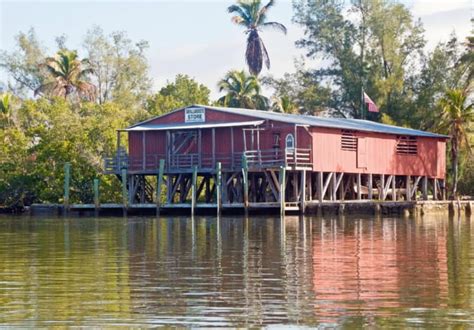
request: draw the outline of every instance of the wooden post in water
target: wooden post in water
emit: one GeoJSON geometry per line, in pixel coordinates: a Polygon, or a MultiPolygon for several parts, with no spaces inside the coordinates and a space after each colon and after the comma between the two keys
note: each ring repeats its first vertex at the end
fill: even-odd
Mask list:
{"type": "Polygon", "coordinates": [[[69,208],[70,186],[70,178],[71,164],[67,161],[64,166],[64,200],[63,198],[64,206],[64,211],[68,213],[69,208]]]}
{"type": "Polygon", "coordinates": [[[128,202],[127,183],[127,171],[126,169],[122,169],[121,171],[122,187],[122,200],[124,213],[125,213],[127,208],[128,208],[128,202]]]}
{"type": "Polygon", "coordinates": [[[426,176],[423,177],[422,190],[423,200],[428,200],[428,177],[426,176]]]}
{"type": "Polygon", "coordinates": [[[373,199],[373,178],[372,173],[369,173],[368,176],[368,199],[371,200],[373,199]]]}
{"type": "Polygon", "coordinates": [[[392,187],[392,201],[396,201],[397,200],[396,185],[396,175],[394,175],[392,179],[392,183],[391,181],[392,187]]]}
{"type": "Polygon", "coordinates": [[[357,176],[357,199],[360,200],[361,200],[361,173],[358,173],[357,176]]]}
{"type": "Polygon", "coordinates": [[[323,172],[318,172],[317,175],[317,184],[316,189],[317,187],[317,192],[319,203],[322,203],[323,201],[323,172]]]}
{"type": "Polygon", "coordinates": [[[280,197],[280,206],[281,216],[283,217],[285,214],[285,192],[286,186],[285,188],[286,176],[286,168],[283,166],[280,167],[279,175],[279,179],[280,197]]]}
{"type": "Polygon", "coordinates": [[[197,175],[197,166],[195,165],[193,166],[192,181],[192,186],[191,195],[192,193],[191,200],[191,214],[193,217],[195,213],[196,201],[196,193],[197,175]]]}
{"type": "Polygon", "coordinates": [[[248,196],[249,191],[248,174],[248,165],[247,158],[244,153],[242,156],[242,163],[243,183],[243,190],[244,203],[245,215],[248,216],[249,198],[249,194],[248,196]]]}
{"type": "Polygon", "coordinates": [[[301,214],[303,214],[305,213],[306,205],[306,172],[304,169],[302,172],[301,170],[301,175],[300,194],[301,195],[300,200],[301,205],[300,208],[301,214]]]}
{"type": "Polygon", "coordinates": [[[161,201],[161,196],[163,180],[165,161],[164,159],[160,159],[158,173],[156,191],[156,213],[158,217],[160,213],[161,201]]]}
{"type": "Polygon", "coordinates": [[[216,196],[217,212],[217,216],[221,215],[222,201],[222,167],[221,162],[217,162],[216,167],[216,196]]]}
{"type": "Polygon", "coordinates": [[[93,184],[94,194],[94,198],[95,212],[97,213],[100,207],[99,189],[99,179],[95,178],[93,184]]]}

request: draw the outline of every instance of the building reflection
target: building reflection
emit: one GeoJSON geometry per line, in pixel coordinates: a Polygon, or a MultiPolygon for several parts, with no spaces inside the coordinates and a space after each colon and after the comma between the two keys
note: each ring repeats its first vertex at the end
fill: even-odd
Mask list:
{"type": "Polygon", "coordinates": [[[442,223],[434,221],[412,220],[393,219],[355,220],[347,220],[343,218],[323,220],[315,227],[313,235],[313,288],[315,296],[315,312],[319,321],[323,323],[332,323],[348,317],[364,316],[365,322],[370,321],[373,316],[386,316],[396,314],[401,307],[417,306],[425,308],[438,307],[445,302],[448,288],[446,250],[446,230],[442,223]]]}

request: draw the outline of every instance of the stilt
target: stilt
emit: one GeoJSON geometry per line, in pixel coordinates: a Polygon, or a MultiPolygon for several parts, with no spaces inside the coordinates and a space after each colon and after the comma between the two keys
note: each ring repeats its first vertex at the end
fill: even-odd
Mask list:
{"type": "Polygon", "coordinates": [[[249,193],[248,172],[248,165],[246,156],[242,154],[242,171],[243,177],[242,175],[243,181],[243,199],[244,205],[245,215],[248,216],[249,198],[249,193]]]}
{"type": "Polygon", "coordinates": [[[94,193],[94,200],[95,212],[97,216],[100,206],[99,189],[99,179],[94,179],[93,183],[94,193]]]}
{"type": "Polygon", "coordinates": [[[368,176],[368,199],[371,200],[373,199],[373,178],[372,173],[369,173],[368,176]]]}
{"type": "Polygon", "coordinates": [[[160,159],[158,173],[156,191],[156,214],[158,215],[160,214],[161,200],[161,196],[163,180],[164,171],[165,161],[164,159],[160,159]]]}
{"type": "Polygon", "coordinates": [[[197,175],[197,165],[193,166],[192,180],[191,185],[191,195],[192,193],[191,200],[191,214],[193,217],[195,213],[196,201],[196,193],[197,175]]]}
{"type": "Polygon", "coordinates": [[[122,169],[121,171],[122,187],[122,199],[124,215],[126,212],[127,207],[128,209],[128,202],[127,183],[127,173],[126,169],[122,169]]]}
{"type": "Polygon", "coordinates": [[[323,201],[323,172],[318,172],[317,175],[317,192],[319,203],[322,203],[323,201]]]}
{"type": "Polygon", "coordinates": [[[67,161],[64,166],[64,195],[63,199],[64,207],[64,211],[66,214],[69,210],[69,206],[70,200],[69,202],[70,190],[70,176],[71,164],[67,161]]]}
{"type": "Polygon", "coordinates": [[[357,175],[357,199],[360,200],[361,200],[361,175],[359,172],[357,175]]]}
{"type": "Polygon", "coordinates": [[[406,177],[406,199],[407,201],[411,201],[412,197],[411,189],[411,176],[409,175],[407,176],[406,177]]]}
{"type": "Polygon", "coordinates": [[[286,180],[286,168],[283,166],[280,167],[279,179],[280,197],[279,196],[280,202],[280,208],[281,216],[283,217],[285,214],[285,194],[286,184],[285,186],[286,180]]]}
{"type": "Polygon", "coordinates": [[[216,169],[216,197],[217,213],[218,217],[221,213],[222,203],[221,187],[222,183],[222,177],[221,166],[222,168],[221,162],[217,162],[216,169]]]}
{"type": "Polygon", "coordinates": [[[428,200],[428,178],[429,177],[425,176],[423,178],[423,184],[422,188],[423,200],[428,200]]]}
{"type": "Polygon", "coordinates": [[[396,185],[396,176],[393,176],[391,184],[392,186],[392,201],[396,201],[397,200],[396,185]]]}
{"type": "Polygon", "coordinates": [[[433,180],[433,200],[438,200],[438,181],[435,177],[433,180]]]}
{"type": "Polygon", "coordinates": [[[385,200],[385,175],[383,174],[381,174],[380,179],[379,197],[379,200],[385,200]]]}
{"type": "Polygon", "coordinates": [[[301,195],[300,200],[300,210],[301,214],[304,214],[305,213],[306,203],[306,171],[302,170],[300,175],[301,175],[300,194],[301,195]]]}

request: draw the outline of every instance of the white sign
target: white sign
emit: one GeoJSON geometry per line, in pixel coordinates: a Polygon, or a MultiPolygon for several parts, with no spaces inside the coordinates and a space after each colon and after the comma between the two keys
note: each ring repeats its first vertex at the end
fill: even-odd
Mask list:
{"type": "Polygon", "coordinates": [[[205,122],[205,108],[186,108],[185,111],[185,122],[205,122]]]}

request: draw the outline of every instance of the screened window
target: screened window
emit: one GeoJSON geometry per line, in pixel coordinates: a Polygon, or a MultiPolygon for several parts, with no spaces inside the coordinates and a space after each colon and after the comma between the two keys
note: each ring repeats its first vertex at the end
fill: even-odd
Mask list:
{"type": "Polygon", "coordinates": [[[415,155],[418,153],[417,144],[417,138],[413,136],[398,136],[397,139],[396,153],[398,154],[405,155],[415,155]]]}
{"type": "Polygon", "coordinates": [[[285,142],[286,149],[294,149],[295,145],[294,136],[292,134],[288,134],[286,137],[286,144],[285,142]]]}
{"type": "Polygon", "coordinates": [[[357,139],[355,135],[354,131],[346,130],[342,130],[341,139],[341,148],[342,150],[351,151],[356,151],[357,147],[357,139]]]}

